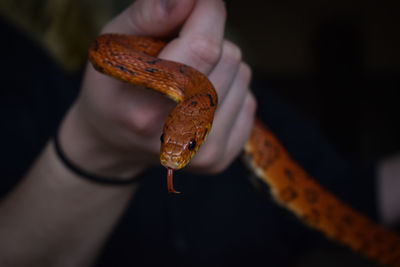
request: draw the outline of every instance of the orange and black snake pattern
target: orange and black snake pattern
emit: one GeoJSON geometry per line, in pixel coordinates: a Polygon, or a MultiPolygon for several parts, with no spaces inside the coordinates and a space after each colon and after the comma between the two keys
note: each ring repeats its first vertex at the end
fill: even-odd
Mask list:
{"type": "MultiPolygon", "coordinates": [[[[106,34],[98,37],[89,50],[89,58],[93,65],[98,71],[127,82],[152,89],[169,97],[178,103],[166,120],[161,137],[160,161],[168,170],[168,186],[170,192],[177,192],[173,189],[172,178],[172,171],[186,166],[207,136],[211,128],[213,118],[218,102],[218,98],[213,86],[203,74],[187,65],[155,58],[165,45],[162,41],[150,38],[111,34],[106,34]]],[[[246,162],[261,181],[268,185],[275,200],[295,214],[304,223],[322,232],[329,238],[336,241],[385,266],[400,267],[400,236],[395,232],[390,231],[375,223],[360,213],[354,210],[323,188],[304,171],[289,155],[271,131],[256,118],[251,136],[244,148],[246,162]]]]}

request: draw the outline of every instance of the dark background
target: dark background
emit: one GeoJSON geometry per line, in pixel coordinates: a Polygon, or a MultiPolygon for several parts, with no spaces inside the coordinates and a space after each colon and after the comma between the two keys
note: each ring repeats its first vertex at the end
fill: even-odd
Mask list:
{"type": "MultiPolygon", "coordinates": [[[[368,165],[399,150],[399,134],[397,92],[399,85],[400,59],[398,30],[400,25],[395,1],[285,1],[227,0],[228,16],[227,36],[242,47],[244,59],[252,66],[254,73],[253,89],[258,97],[259,114],[278,135],[292,154],[316,179],[357,208],[374,217],[373,169],[352,168],[353,161],[368,165]]],[[[191,174],[177,174],[176,187],[184,192],[179,198],[166,194],[163,168],[151,170],[131,205],[107,244],[98,266],[125,266],[135,262],[142,266],[158,264],[185,266],[257,266],[258,261],[264,266],[350,266],[372,266],[355,255],[326,241],[321,235],[303,226],[292,216],[273,203],[267,194],[257,194],[248,179],[248,171],[238,161],[220,177],[198,177],[191,174]]],[[[6,38],[1,47],[6,51],[1,68],[3,89],[1,96],[7,101],[1,106],[6,128],[2,131],[2,170],[7,178],[21,177],[51,134],[79,88],[80,73],[67,72],[53,61],[47,50],[12,28],[5,27],[2,32],[6,38]],[[21,58],[25,63],[21,70],[21,58]]],[[[1,186],[2,195],[16,183],[17,179],[5,179],[1,186]]],[[[116,10],[123,8],[127,1],[120,0],[116,10]]]]}
{"type": "MultiPolygon", "coordinates": [[[[397,152],[400,148],[400,125],[398,121],[399,110],[397,97],[400,86],[400,27],[399,4],[394,0],[375,1],[371,0],[364,1],[330,0],[326,1],[310,0],[303,1],[287,0],[278,1],[248,0],[225,0],[228,12],[227,36],[242,48],[243,56],[253,69],[256,78],[266,81],[269,87],[315,121],[318,126],[335,144],[338,150],[346,156],[362,161],[371,162],[397,152]]],[[[119,6],[126,6],[129,1],[122,0],[119,6]]],[[[259,105],[263,105],[262,99],[258,99],[259,105]]],[[[258,88],[253,88],[258,96],[258,88]]]]}
{"type": "MultiPolygon", "coordinates": [[[[315,1],[293,1],[227,0],[228,17],[227,36],[242,48],[243,56],[253,69],[254,73],[253,89],[258,98],[259,114],[278,135],[295,158],[318,180],[349,203],[371,215],[375,203],[374,194],[374,167],[364,169],[358,166],[374,166],[381,159],[400,150],[397,90],[400,85],[400,39],[398,34],[400,23],[396,1],[315,1]]],[[[295,223],[268,200],[252,192],[248,183],[240,178],[246,172],[235,164],[223,176],[201,185],[204,178],[178,176],[177,186],[185,189],[187,195],[178,200],[171,199],[165,204],[177,217],[172,222],[174,244],[184,265],[197,260],[199,266],[210,264],[232,266],[240,264],[256,266],[258,261],[263,265],[278,266],[287,258],[290,266],[370,266],[370,264],[320,239],[319,235],[295,223]]]]}
{"type": "MultiPolygon", "coordinates": [[[[309,0],[305,1],[282,0],[284,1],[228,0],[228,28],[232,34],[232,38],[241,45],[245,59],[251,64],[256,76],[266,80],[267,84],[291,103],[314,120],[322,130],[335,144],[338,150],[347,155],[363,161],[375,160],[398,150],[400,145],[398,117],[399,113],[397,93],[400,85],[400,20],[398,2],[389,0],[379,1],[348,1],[344,0],[326,1],[309,0]]],[[[259,98],[259,105],[263,105],[263,100],[259,98]]]]}

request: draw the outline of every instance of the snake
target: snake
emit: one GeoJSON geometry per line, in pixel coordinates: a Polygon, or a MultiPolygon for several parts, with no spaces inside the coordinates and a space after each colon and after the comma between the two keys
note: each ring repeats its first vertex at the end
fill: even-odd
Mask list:
{"type": "MultiPolygon", "coordinates": [[[[181,169],[188,164],[210,132],[215,111],[218,105],[218,97],[213,85],[204,74],[187,65],[156,57],[168,42],[157,38],[108,33],[97,37],[90,47],[88,57],[93,66],[97,71],[133,85],[152,89],[168,97],[177,103],[166,119],[160,139],[160,163],[167,168],[167,183],[169,192],[178,193],[173,186],[173,171],[181,169]]],[[[277,203],[290,211],[306,225],[322,233],[328,238],[383,266],[400,267],[400,235],[395,231],[388,229],[352,208],[320,185],[292,158],[271,130],[256,117],[250,136],[243,149],[245,162],[259,180],[269,188],[269,192],[277,203]]]]}

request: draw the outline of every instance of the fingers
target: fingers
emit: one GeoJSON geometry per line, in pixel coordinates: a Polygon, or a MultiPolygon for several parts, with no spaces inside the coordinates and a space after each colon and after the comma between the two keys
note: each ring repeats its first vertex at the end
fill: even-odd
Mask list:
{"type": "Polygon", "coordinates": [[[218,94],[219,103],[221,104],[224,100],[225,96],[227,93],[233,82],[234,78],[237,74],[242,58],[241,51],[237,46],[229,41],[225,40],[223,44],[222,55],[218,63],[208,77],[216,89],[218,94]]]}
{"type": "Polygon", "coordinates": [[[245,64],[241,63],[238,71],[226,97],[220,103],[214,118],[214,123],[223,129],[224,129],[228,136],[232,127],[235,122],[235,118],[238,117],[244,103],[246,96],[249,92],[249,85],[251,77],[251,72],[249,67],[245,64]]]}
{"type": "MultiPolygon", "coordinates": [[[[207,143],[200,147],[199,151],[192,161],[190,165],[193,170],[204,173],[219,173],[229,166],[229,165],[239,154],[243,149],[250,135],[254,121],[256,108],[257,105],[254,96],[248,91],[241,107],[238,115],[234,120],[233,126],[229,129],[225,129],[211,137],[207,141],[207,143]]],[[[213,125],[213,130],[215,127],[215,122],[213,125]]]]}
{"type": "MultiPolygon", "coordinates": [[[[212,172],[220,171],[227,166],[243,147],[250,131],[256,105],[253,97],[249,91],[249,85],[251,72],[247,65],[242,62],[240,49],[236,45],[224,40],[224,30],[226,18],[225,6],[222,0],[137,0],[134,4],[105,26],[102,33],[121,33],[135,35],[145,35],[157,37],[169,36],[180,28],[179,36],[172,40],[163,50],[159,56],[162,58],[180,62],[191,66],[208,76],[216,88],[219,99],[219,104],[214,121],[213,127],[208,139],[192,161],[192,166],[212,172]]],[[[110,80],[108,85],[105,76],[102,80],[96,76],[89,79],[89,72],[86,78],[91,81],[85,85],[97,99],[98,104],[92,105],[102,110],[103,117],[110,118],[111,124],[110,129],[128,129],[128,131],[120,130],[121,134],[116,136],[112,133],[109,139],[120,141],[125,147],[128,143],[142,151],[150,151],[155,155],[159,148],[159,138],[154,138],[161,127],[161,117],[166,116],[167,112],[171,107],[166,100],[139,90],[126,90],[129,85],[110,80]],[[107,105],[113,98],[118,105],[107,105]]]]}
{"type": "MultiPolygon", "coordinates": [[[[211,75],[218,77],[222,77],[224,73],[218,72],[237,66],[237,70],[234,74],[234,79],[227,81],[217,81],[218,85],[230,87],[221,90],[226,91],[226,95],[217,110],[214,120],[212,129],[207,140],[200,149],[197,154],[193,159],[191,165],[194,170],[201,171],[205,170],[209,173],[215,173],[221,171],[228,166],[243,148],[250,134],[255,115],[256,103],[255,99],[249,89],[249,85],[251,77],[251,69],[244,63],[239,61],[239,63],[235,63],[231,62],[233,66],[217,66],[211,75]]],[[[232,61],[232,59],[228,60],[223,56],[220,61],[226,63],[232,61]]]]}
{"type": "Polygon", "coordinates": [[[256,106],[257,106],[255,98],[252,93],[248,92],[245,99],[238,116],[233,125],[231,129],[231,134],[227,141],[227,148],[225,152],[220,161],[212,166],[211,171],[216,173],[221,171],[228,167],[231,162],[238,156],[243,149],[246,143],[250,136],[254,121],[255,117],[256,106]]]}
{"type": "Polygon", "coordinates": [[[162,37],[167,36],[175,31],[185,20],[190,14],[196,0],[138,0],[105,26],[102,32],[105,33],[120,33],[134,35],[142,35],[157,37],[162,37]]]}
{"type": "Polygon", "coordinates": [[[191,14],[183,26],[178,38],[172,40],[160,55],[160,57],[180,62],[193,67],[207,76],[213,69],[220,59],[224,37],[224,31],[226,16],[225,4],[220,0],[198,0],[195,5],[191,14]]]}
{"type": "Polygon", "coordinates": [[[207,76],[213,84],[218,94],[219,104],[214,120],[213,126],[208,138],[191,162],[191,169],[209,173],[217,172],[227,167],[243,148],[249,135],[254,118],[256,103],[249,89],[251,74],[250,68],[246,64],[242,63],[241,52],[239,48],[231,42],[224,40],[224,29],[226,16],[225,7],[221,1],[215,0],[202,0],[197,2],[190,16],[184,25],[178,38],[173,40],[161,53],[160,57],[184,63],[197,69],[207,76]]]}

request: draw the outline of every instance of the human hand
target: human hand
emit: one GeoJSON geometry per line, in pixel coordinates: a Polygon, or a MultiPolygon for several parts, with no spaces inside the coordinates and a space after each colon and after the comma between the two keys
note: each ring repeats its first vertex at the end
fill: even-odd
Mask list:
{"type": "MultiPolygon", "coordinates": [[[[224,3],[219,0],[139,0],[104,27],[102,33],[119,33],[160,37],[170,36],[179,30],[179,34],[163,50],[159,57],[184,63],[197,69],[208,77],[215,87],[219,98],[219,104],[211,131],[208,138],[190,164],[190,168],[210,173],[221,171],[234,159],[241,150],[249,135],[253,121],[256,103],[249,89],[251,72],[248,66],[241,61],[241,53],[238,47],[223,37],[226,14],[224,3]]],[[[154,92],[118,81],[95,71],[92,66],[88,65],[83,83],[82,92],[65,119],[60,132],[60,140],[67,156],[85,170],[106,176],[131,177],[149,165],[158,164],[160,137],[164,120],[175,104],[168,99],[154,92]]]]}

